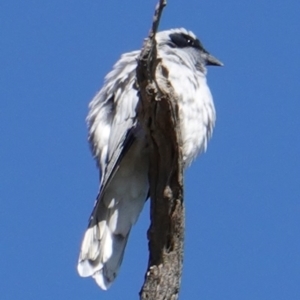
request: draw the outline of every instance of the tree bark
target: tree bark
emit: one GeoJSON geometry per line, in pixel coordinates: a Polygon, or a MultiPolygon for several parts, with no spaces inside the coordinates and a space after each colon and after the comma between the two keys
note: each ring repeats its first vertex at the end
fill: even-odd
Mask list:
{"type": "Polygon", "coordinates": [[[178,299],[181,278],[183,258],[184,226],[183,183],[182,143],[179,122],[177,99],[172,86],[168,79],[168,71],[157,56],[155,36],[163,8],[166,4],[166,0],[160,0],[156,8],[153,23],[148,38],[145,42],[138,61],[137,74],[137,84],[140,99],[137,114],[147,136],[150,152],[150,167],[149,174],[151,205],[151,224],[148,231],[149,249],[149,261],[144,283],[140,293],[140,300],[161,300],[178,299]]]}

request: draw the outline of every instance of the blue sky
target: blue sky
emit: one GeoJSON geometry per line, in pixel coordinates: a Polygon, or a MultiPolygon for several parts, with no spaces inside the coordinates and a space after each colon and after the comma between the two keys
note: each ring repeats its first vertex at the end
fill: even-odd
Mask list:
{"type": "MultiPolygon", "coordinates": [[[[101,291],[91,279],[80,278],[75,270],[80,244],[98,189],[98,173],[88,147],[85,120],[88,103],[102,84],[104,77],[121,53],[140,48],[150,26],[155,1],[100,1],[26,1],[2,0],[0,7],[0,171],[0,240],[0,299],[136,299],[142,283],[148,259],[146,233],[149,223],[148,204],[132,232],[119,276],[108,292],[101,291]]],[[[160,29],[184,27],[195,32],[209,51],[225,63],[225,68],[209,68],[208,78],[217,110],[217,125],[206,154],[201,156],[185,174],[186,230],[184,268],[181,293],[181,299],[238,300],[243,299],[300,300],[300,102],[299,76],[300,66],[300,2],[296,0],[277,1],[226,1],[170,0],[163,15],[160,29]]]]}

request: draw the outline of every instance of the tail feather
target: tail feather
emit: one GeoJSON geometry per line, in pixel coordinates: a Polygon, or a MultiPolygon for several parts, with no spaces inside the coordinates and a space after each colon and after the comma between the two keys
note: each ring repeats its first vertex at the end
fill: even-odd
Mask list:
{"type": "Polygon", "coordinates": [[[140,205],[134,201],[131,201],[133,208],[129,209],[128,205],[118,205],[115,207],[108,209],[105,205],[101,205],[101,220],[98,219],[98,223],[87,229],[84,236],[79,257],[78,265],[77,269],[80,276],[85,277],[92,276],[100,287],[105,290],[109,288],[117,275],[123,259],[125,249],[130,232],[132,226],[136,220],[139,214],[145,200],[139,201],[140,205]],[[133,213],[135,217],[131,216],[133,213]]]}
{"type": "Polygon", "coordinates": [[[129,235],[125,236],[127,237],[113,235],[113,240],[113,254],[110,258],[104,265],[102,269],[96,272],[93,276],[93,277],[97,283],[102,289],[107,290],[110,286],[116,277],[123,259],[124,253],[128,238],[129,235]]]}
{"type": "Polygon", "coordinates": [[[116,219],[117,213],[111,209],[107,209],[107,221],[103,220],[87,230],[84,236],[78,263],[78,273],[83,277],[93,276],[99,286],[104,290],[108,289],[110,285],[116,277],[124,255],[124,251],[126,246],[131,227],[129,229],[126,235],[114,233],[116,219]]]}

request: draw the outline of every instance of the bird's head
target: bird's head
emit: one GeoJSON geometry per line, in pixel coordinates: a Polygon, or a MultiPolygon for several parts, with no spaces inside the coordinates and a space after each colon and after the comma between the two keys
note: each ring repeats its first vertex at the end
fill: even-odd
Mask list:
{"type": "Polygon", "coordinates": [[[195,35],[195,34],[183,28],[174,29],[163,31],[157,33],[156,37],[158,48],[168,52],[168,54],[172,53],[179,56],[185,62],[191,62],[197,69],[201,71],[205,71],[205,66],[223,66],[223,63],[209,53],[203,46],[199,39],[195,35]]]}

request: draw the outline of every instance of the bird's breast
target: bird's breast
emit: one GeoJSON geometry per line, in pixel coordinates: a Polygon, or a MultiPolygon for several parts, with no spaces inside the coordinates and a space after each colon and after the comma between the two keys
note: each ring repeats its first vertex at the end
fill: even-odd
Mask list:
{"type": "Polygon", "coordinates": [[[201,152],[206,150],[208,140],[211,136],[216,117],[215,110],[211,93],[207,84],[205,75],[199,72],[197,73],[191,71],[187,68],[182,68],[181,72],[172,72],[172,67],[169,75],[169,79],[178,97],[179,115],[183,146],[183,157],[185,165],[186,166],[190,165],[191,163],[201,152]]]}

